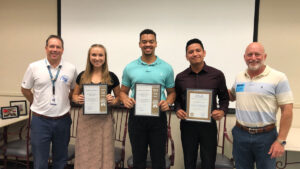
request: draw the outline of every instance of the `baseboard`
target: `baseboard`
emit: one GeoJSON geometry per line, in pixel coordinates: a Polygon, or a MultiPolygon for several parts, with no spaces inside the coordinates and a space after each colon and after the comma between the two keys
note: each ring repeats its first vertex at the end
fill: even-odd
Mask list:
{"type": "MultiPolygon", "coordinates": [[[[26,166],[22,164],[26,164],[26,161],[24,160],[19,160],[17,161],[12,159],[8,159],[7,164],[7,168],[11,169],[10,168],[26,169],[26,166]]],[[[0,160],[0,169],[2,169],[2,168],[4,165],[4,160],[2,157],[0,160]]],[[[69,165],[65,168],[70,169],[74,169],[74,165],[72,164],[67,164],[69,165]]],[[[33,161],[30,161],[30,169],[33,169],[33,161]]],[[[53,168],[52,167],[50,163],[49,168],[49,169],[53,168]]]]}

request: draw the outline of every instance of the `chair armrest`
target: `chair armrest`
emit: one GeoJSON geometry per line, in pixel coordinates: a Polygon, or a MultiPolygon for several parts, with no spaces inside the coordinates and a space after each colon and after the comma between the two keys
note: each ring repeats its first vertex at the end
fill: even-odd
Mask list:
{"type": "Polygon", "coordinates": [[[123,135],[122,148],[122,156],[121,156],[124,161],[125,158],[125,149],[126,139],[128,128],[127,130],[128,126],[128,119],[129,111],[130,110],[126,109],[126,115],[125,120],[124,131],[123,135]]]}

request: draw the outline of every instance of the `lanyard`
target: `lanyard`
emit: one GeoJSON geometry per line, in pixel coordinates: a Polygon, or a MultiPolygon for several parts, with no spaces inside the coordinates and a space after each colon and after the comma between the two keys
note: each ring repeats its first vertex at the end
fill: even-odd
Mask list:
{"type": "Polygon", "coordinates": [[[50,69],[50,65],[47,65],[48,70],[52,84],[52,92],[54,97],[55,93],[55,83],[57,79],[61,69],[62,65],[59,65],[55,78],[54,79],[50,69]]]}

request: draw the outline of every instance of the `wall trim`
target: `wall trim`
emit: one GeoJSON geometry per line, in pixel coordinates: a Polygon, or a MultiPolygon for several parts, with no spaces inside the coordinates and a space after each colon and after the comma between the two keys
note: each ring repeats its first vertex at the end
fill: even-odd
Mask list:
{"type": "Polygon", "coordinates": [[[22,93],[18,92],[20,93],[16,92],[6,92],[0,91],[0,97],[24,97],[22,93]]]}
{"type": "Polygon", "coordinates": [[[300,109],[300,103],[294,103],[293,108],[294,109],[300,109]]]}

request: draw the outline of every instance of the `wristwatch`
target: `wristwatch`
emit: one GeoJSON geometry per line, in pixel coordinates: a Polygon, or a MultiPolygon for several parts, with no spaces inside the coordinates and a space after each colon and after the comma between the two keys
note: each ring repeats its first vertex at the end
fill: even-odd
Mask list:
{"type": "Polygon", "coordinates": [[[277,139],[278,142],[283,146],[285,146],[286,145],[286,141],[284,140],[277,139]]]}

